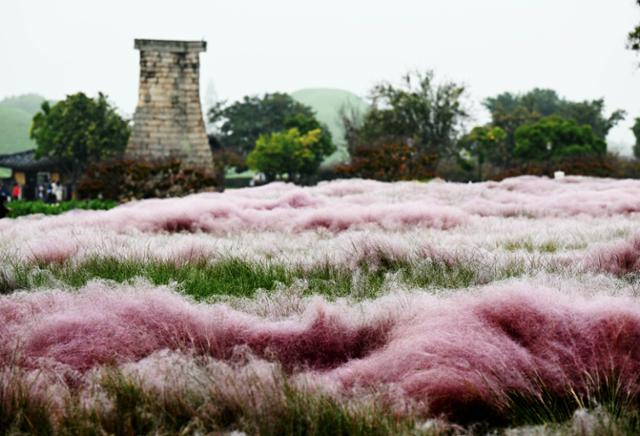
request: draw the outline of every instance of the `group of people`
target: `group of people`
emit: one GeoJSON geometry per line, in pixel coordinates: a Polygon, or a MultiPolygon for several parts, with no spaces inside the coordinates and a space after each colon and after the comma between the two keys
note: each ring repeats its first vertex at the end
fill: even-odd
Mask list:
{"type": "Polygon", "coordinates": [[[0,191],[0,197],[4,198],[5,201],[9,199],[13,200],[17,200],[22,199],[22,187],[18,183],[14,182],[12,187],[10,189],[6,184],[2,184],[0,191]]]}
{"type": "Polygon", "coordinates": [[[62,201],[64,194],[63,190],[63,186],[54,182],[49,183],[40,184],[37,189],[37,199],[44,201],[48,203],[56,203],[62,201]]]}
{"type": "MultiPolygon", "coordinates": [[[[4,218],[8,215],[9,211],[7,207],[7,202],[15,201],[23,199],[24,191],[25,187],[14,181],[12,185],[2,184],[0,187],[0,218],[4,218]]],[[[49,203],[57,203],[63,200],[65,194],[63,186],[55,182],[46,182],[38,185],[35,192],[36,199],[49,203]]]]}
{"type": "Polygon", "coordinates": [[[4,184],[0,188],[0,219],[5,217],[9,214],[9,210],[6,206],[6,202],[9,200],[13,201],[22,199],[22,188],[19,184],[14,182],[11,188],[4,184]]]}

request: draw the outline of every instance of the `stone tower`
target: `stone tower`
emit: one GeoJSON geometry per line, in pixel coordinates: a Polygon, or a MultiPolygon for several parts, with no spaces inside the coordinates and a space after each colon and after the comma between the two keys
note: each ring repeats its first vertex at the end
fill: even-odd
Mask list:
{"type": "Polygon", "coordinates": [[[136,39],[134,47],[140,51],[140,67],[139,98],[133,120],[133,129],[125,154],[131,158],[145,160],[169,158],[180,158],[184,167],[199,169],[211,174],[214,172],[212,151],[209,146],[202,113],[199,91],[199,53],[206,50],[206,41],[177,41],[136,39]]]}

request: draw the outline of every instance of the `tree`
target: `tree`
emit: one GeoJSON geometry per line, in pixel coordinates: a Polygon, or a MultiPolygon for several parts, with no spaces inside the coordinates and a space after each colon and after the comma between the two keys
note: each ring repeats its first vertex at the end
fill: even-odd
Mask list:
{"type": "MultiPolygon", "coordinates": [[[[628,36],[628,47],[632,50],[636,51],[640,51],[640,25],[638,25],[635,29],[630,32],[628,36]]],[[[636,0],[639,6],[640,6],[640,0],[636,0]]]]}
{"type": "MultiPolygon", "coordinates": [[[[287,130],[297,115],[316,120],[311,108],[296,101],[287,94],[278,93],[266,94],[262,97],[254,96],[246,96],[240,101],[227,106],[224,102],[216,105],[209,112],[209,121],[216,126],[215,136],[223,149],[232,150],[245,157],[252,151],[260,135],[287,130]]],[[[327,128],[322,125],[322,130],[326,131],[326,138],[331,138],[327,128]]]]}
{"type": "Polygon", "coordinates": [[[507,134],[506,143],[506,154],[502,160],[502,167],[508,167],[515,156],[516,139],[514,134],[518,128],[524,125],[533,123],[545,117],[553,116],[574,121],[578,124],[591,126],[593,133],[604,141],[610,130],[625,117],[625,111],[617,110],[608,116],[604,114],[604,99],[576,102],[562,98],[553,90],[536,88],[526,93],[520,95],[507,92],[485,100],[484,104],[491,113],[492,119],[492,125],[502,128],[507,134]]]}
{"type": "Polygon", "coordinates": [[[501,157],[507,152],[505,151],[507,134],[502,128],[488,125],[476,127],[460,141],[461,148],[471,156],[475,158],[477,163],[478,179],[483,181],[483,173],[482,171],[484,163],[488,161],[493,162],[500,161],[501,157]]]}
{"type": "Polygon", "coordinates": [[[72,185],[76,183],[86,166],[104,159],[117,156],[125,150],[130,133],[130,128],[127,121],[122,118],[109,103],[106,96],[100,93],[96,99],[88,97],[83,93],[78,93],[69,96],[52,106],[48,102],[44,102],[41,107],[41,111],[34,116],[29,136],[37,142],[36,156],[40,157],[45,156],[58,158],[70,173],[72,185]]]}
{"type": "Polygon", "coordinates": [[[309,175],[308,171],[319,166],[319,156],[323,155],[321,140],[323,133],[321,129],[315,129],[303,134],[296,127],[286,131],[264,134],[259,137],[255,147],[247,157],[247,163],[252,169],[264,173],[269,181],[274,180],[278,176],[287,175],[289,181],[298,182],[309,175]]]}
{"type": "Polygon", "coordinates": [[[462,104],[463,95],[465,90],[464,86],[449,82],[437,85],[432,71],[424,73],[410,73],[405,75],[399,88],[385,82],[375,86],[371,92],[372,104],[370,110],[366,113],[362,122],[356,125],[347,119],[343,121],[353,160],[355,151],[382,144],[403,144],[411,150],[410,159],[415,163],[409,166],[415,168],[417,162],[424,166],[426,171],[433,174],[440,159],[454,150],[461,124],[468,116],[462,104]]]}
{"type": "Polygon", "coordinates": [[[325,155],[331,154],[335,149],[331,134],[326,126],[318,122],[311,108],[296,101],[287,94],[275,93],[262,96],[246,96],[242,100],[229,105],[221,102],[209,111],[209,120],[215,127],[215,131],[210,136],[210,142],[216,161],[221,169],[218,185],[218,189],[224,189],[224,174],[226,170],[233,167],[241,171],[246,169],[246,157],[254,148],[258,139],[261,135],[297,128],[302,135],[318,128],[322,130],[322,135],[319,147],[326,152],[322,154],[314,154],[319,161],[312,164],[302,172],[308,174],[314,173],[325,155]]]}
{"type": "Polygon", "coordinates": [[[530,161],[541,162],[547,162],[567,157],[584,156],[592,156],[603,157],[606,153],[606,144],[604,140],[594,133],[591,125],[580,125],[573,120],[568,120],[554,116],[543,118],[536,122],[521,126],[515,133],[516,143],[515,152],[516,156],[530,161]]]}
{"type": "Polygon", "coordinates": [[[634,156],[638,159],[640,159],[640,118],[636,118],[632,130],[636,139],[635,146],[634,144],[633,150],[634,156]]]}
{"type": "Polygon", "coordinates": [[[522,125],[533,122],[539,119],[539,115],[532,112],[521,104],[520,98],[516,95],[507,92],[499,95],[493,98],[489,98],[485,100],[484,104],[491,113],[492,119],[491,125],[502,129],[506,133],[504,153],[499,158],[498,165],[504,168],[510,167],[514,158],[515,140],[515,131],[522,125]]]}
{"type": "Polygon", "coordinates": [[[321,133],[317,141],[312,147],[313,155],[313,159],[306,162],[306,165],[300,170],[304,178],[309,177],[314,175],[326,157],[336,151],[336,147],[332,140],[332,136],[327,127],[322,124],[314,117],[310,117],[304,113],[299,113],[285,120],[285,126],[287,130],[293,129],[297,129],[301,134],[305,134],[319,130],[321,133]]]}

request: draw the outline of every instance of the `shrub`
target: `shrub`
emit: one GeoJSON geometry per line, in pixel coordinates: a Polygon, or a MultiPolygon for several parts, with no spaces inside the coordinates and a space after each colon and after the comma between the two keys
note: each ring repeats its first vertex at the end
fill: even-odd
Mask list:
{"type": "Polygon", "coordinates": [[[212,190],[217,184],[214,177],[201,171],[182,167],[179,159],[169,159],[150,161],[139,161],[123,158],[100,162],[89,167],[78,184],[78,194],[80,198],[101,198],[122,201],[144,198],[159,198],[180,196],[202,191],[212,190]]]}
{"type": "Polygon", "coordinates": [[[308,176],[314,176],[324,156],[330,154],[335,148],[327,148],[325,141],[322,141],[323,131],[318,128],[303,134],[295,127],[286,131],[269,133],[260,136],[253,151],[248,155],[247,160],[249,167],[265,174],[268,180],[275,180],[276,176],[286,174],[290,181],[299,182],[308,176]]]}
{"type": "Polygon", "coordinates": [[[351,163],[338,166],[335,172],[341,177],[355,177],[388,181],[419,179],[427,179],[433,177],[432,166],[432,160],[429,156],[419,152],[414,148],[401,141],[390,140],[374,145],[364,145],[355,147],[352,154],[351,163]]]}
{"type": "Polygon", "coordinates": [[[502,180],[506,178],[523,175],[552,176],[555,171],[563,171],[567,174],[572,175],[578,175],[615,178],[640,178],[640,162],[635,160],[609,154],[604,157],[600,157],[592,155],[566,157],[549,162],[533,162],[521,163],[506,170],[497,170],[492,174],[487,177],[494,180],[502,180]]]}

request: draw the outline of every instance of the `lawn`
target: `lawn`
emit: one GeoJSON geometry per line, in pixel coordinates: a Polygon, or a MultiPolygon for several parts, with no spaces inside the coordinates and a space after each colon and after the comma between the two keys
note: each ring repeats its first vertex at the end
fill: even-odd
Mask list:
{"type": "Polygon", "coordinates": [[[175,434],[244,432],[248,434],[427,434],[528,432],[534,434],[637,434],[640,430],[640,280],[640,181],[570,177],[560,180],[521,176],[499,182],[459,184],[438,181],[389,183],[362,180],[334,181],[307,188],[284,184],[129,203],[107,210],[75,210],[53,216],[36,215],[0,221],[0,429],[7,433],[76,434],[175,434]]]}

